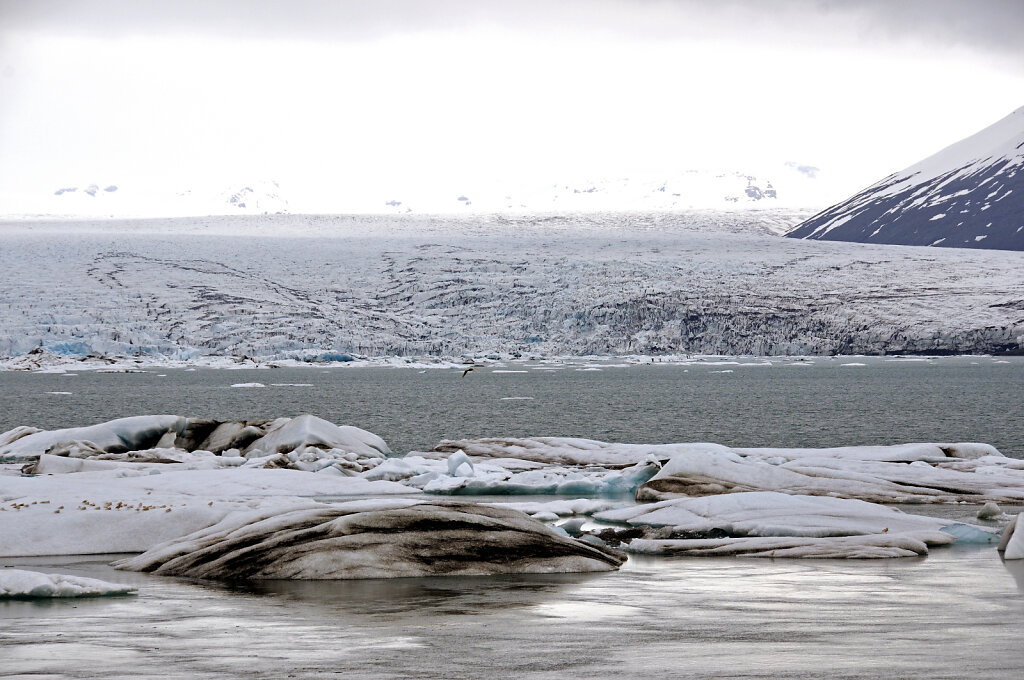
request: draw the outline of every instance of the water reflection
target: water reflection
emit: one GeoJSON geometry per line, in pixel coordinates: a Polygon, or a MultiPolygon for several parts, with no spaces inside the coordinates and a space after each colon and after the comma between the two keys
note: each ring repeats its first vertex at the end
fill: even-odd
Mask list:
{"type": "Polygon", "coordinates": [[[766,560],[719,558],[635,558],[620,571],[596,574],[400,579],[383,581],[215,583],[113,571],[103,557],[18,559],[20,568],[72,573],[110,580],[139,579],[138,597],[33,605],[0,606],[1,674],[48,676],[56,678],[236,678],[240,676],[319,678],[333,673],[356,678],[441,677],[610,677],[686,674],[709,676],[803,678],[830,672],[847,677],[966,677],[1017,678],[1024,659],[1017,629],[1005,623],[1024,618],[1024,562],[1002,563],[993,546],[968,549],[935,549],[929,557],[909,560],[766,560]]]}
{"type": "Polygon", "coordinates": [[[232,593],[275,597],[294,603],[346,611],[352,614],[375,616],[410,615],[453,616],[486,614],[490,610],[504,610],[533,606],[546,601],[566,596],[568,591],[600,578],[605,574],[539,574],[460,577],[455,576],[374,580],[322,581],[296,581],[278,580],[223,584],[219,586],[232,593]]]}
{"type": "Polygon", "coordinates": [[[1003,557],[1002,564],[1012,576],[1016,583],[1018,591],[1024,594],[1024,560],[1007,560],[1003,557]]]}

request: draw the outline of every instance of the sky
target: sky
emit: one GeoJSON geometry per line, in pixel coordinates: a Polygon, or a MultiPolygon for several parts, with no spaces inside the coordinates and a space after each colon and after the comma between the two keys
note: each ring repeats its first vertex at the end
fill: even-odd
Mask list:
{"type": "Polygon", "coordinates": [[[0,0],[0,202],[0,213],[13,213],[63,186],[118,185],[123,192],[191,189],[202,192],[273,179],[297,204],[318,212],[343,208],[360,198],[414,191],[456,193],[483,183],[513,186],[711,169],[770,174],[783,167],[815,167],[819,204],[836,201],[1024,107],[1024,4],[1018,0],[842,0],[516,0],[249,1],[199,0],[0,0]]]}

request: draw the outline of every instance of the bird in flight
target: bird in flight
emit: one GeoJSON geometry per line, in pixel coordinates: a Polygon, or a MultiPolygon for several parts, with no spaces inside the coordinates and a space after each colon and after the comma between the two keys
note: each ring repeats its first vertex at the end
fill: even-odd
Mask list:
{"type": "Polygon", "coordinates": [[[462,377],[464,378],[469,372],[477,370],[475,366],[472,366],[464,370],[461,376],[462,377]]]}

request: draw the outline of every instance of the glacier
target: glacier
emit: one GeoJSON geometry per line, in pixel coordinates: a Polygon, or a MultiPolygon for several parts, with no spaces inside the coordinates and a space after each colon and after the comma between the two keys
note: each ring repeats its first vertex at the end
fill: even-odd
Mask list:
{"type": "Polygon", "coordinates": [[[0,280],[7,293],[0,309],[0,367],[38,369],[60,362],[102,367],[115,356],[143,362],[243,361],[252,366],[268,360],[333,361],[401,356],[452,362],[478,357],[704,354],[755,355],[1018,353],[1024,339],[1024,254],[786,240],[769,234],[765,224],[796,222],[800,215],[781,211],[440,217],[278,215],[92,222],[26,221],[1,223],[0,280]]]}

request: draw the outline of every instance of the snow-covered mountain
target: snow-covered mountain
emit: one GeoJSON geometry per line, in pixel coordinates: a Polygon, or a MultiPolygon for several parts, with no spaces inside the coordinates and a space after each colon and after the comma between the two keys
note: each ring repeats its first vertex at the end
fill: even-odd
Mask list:
{"type": "Polygon", "coordinates": [[[103,184],[63,185],[52,191],[39,192],[36,196],[22,196],[15,202],[19,207],[16,217],[44,218],[48,217],[73,218],[87,218],[178,217],[200,215],[228,215],[232,214],[263,215],[289,212],[289,204],[278,182],[270,180],[262,180],[218,189],[175,189],[167,186],[141,187],[130,184],[103,184]]]}
{"type": "Polygon", "coordinates": [[[787,237],[892,244],[1016,250],[1024,250],[1024,107],[987,128],[902,171],[889,176],[845,201],[829,208],[797,226],[787,237]]]}
{"type": "Polygon", "coordinates": [[[288,202],[284,197],[279,184],[275,181],[262,181],[242,186],[228,191],[222,194],[221,198],[230,209],[248,214],[275,214],[288,212],[289,206],[288,202]]]}
{"type": "Polygon", "coordinates": [[[368,356],[622,354],[704,353],[709,354],[953,353],[1020,351],[1024,345],[1024,253],[950,249],[910,249],[777,238],[766,225],[795,224],[803,215],[777,212],[697,212],[690,213],[435,217],[277,215],[131,221],[0,223],[0,290],[0,356],[22,355],[38,347],[65,354],[135,354],[178,358],[207,354],[285,358],[347,353],[368,356]]]}
{"type": "Polygon", "coordinates": [[[531,184],[485,181],[473,186],[439,190],[435,187],[396,189],[376,205],[357,206],[332,212],[352,212],[415,213],[424,214],[592,212],[633,210],[642,211],[665,211],[695,209],[729,209],[815,207],[825,204],[820,197],[823,183],[816,167],[794,163],[789,163],[760,172],[696,169],[657,173],[640,173],[625,177],[599,177],[531,184]]]}
{"type": "Polygon", "coordinates": [[[168,186],[105,185],[65,186],[28,196],[0,197],[0,206],[8,210],[7,217],[116,218],[151,218],[244,214],[255,215],[286,213],[345,214],[439,214],[454,215],[566,213],[621,211],[668,211],[698,209],[737,210],[772,208],[818,208],[828,202],[822,196],[835,196],[834,182],[813,166],[791,162],[751,171],[699,169],[638,173],[625,177],[563,178],[557,181],[510,181],[484,176],[470,181],[425,178],[421,181],[397,180],[395,186],[320,186],[291,185],[285,190],[278,182],[269,180],[234,184],[225,189],[196,188],[178,189],[168,186]]]}

